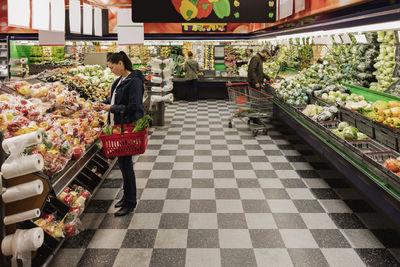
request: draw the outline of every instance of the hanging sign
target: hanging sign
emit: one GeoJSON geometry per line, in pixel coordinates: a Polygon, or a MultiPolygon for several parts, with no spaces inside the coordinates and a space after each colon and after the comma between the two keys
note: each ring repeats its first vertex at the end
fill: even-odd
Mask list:
{"type": "Polygon", "coordinates": [[[227,23],[182,23],[182,31],[185,32],[226,32],[227,30],[227,23]]]}
{"type": "Polygon", "coordinates": [[[49,30],[50,20],[50,9],[49,0],[32,0],[32,29],[41,30],[49,30]]]}
{"type": "Polygon", "coordinates": [[[83,34],[88,35],[93,35],[93,9],[92,5],[86,4],[84,2],[83,7],[83,34]]]}
{"type": "Polygon", "coordinates": [[[305,10],[305,0],[294,0],[295,2],[295,13],[305,10]]]}
{"type": "Polygon", "coordinates": [[[51,0],[51,30],[54,31],[65,32],[65,0],[51,0]]]}
{"type": "Polygon", "coordinates": [[[8,26],[20,27],[25,28],[29,28],[31,12],[30,14],[30,1],[28,0],[7,0],[7,4],[8,26]]]}
{"type": "Polygon", "coordinates": [[[131,19],[131,9],[119,9],[118,12],[117,22],[118,24],[117,30],[118,34],[118,45],[144,45],[144,23],[133,23],[131,19]]]}
{"type": "Polygon", "coordinates": [[[280,20],[290,16],[293,14],[293,0],[280,0],[279,13],[279,18],[280,20]]]}
{"type": "Polygon", "coordinates": [[[102,10],[100,8],[94,7],[94,35],[97,36],[102,36],[102,10]]]}
{"type": "Polygon", "coordinates": [[[266,23],[276,22],[276,0],[215,0],[211,1],[207,0],[164,0],[160,1],[138,0],[132,0],[132,18],[133,22],[164,23],[181,22],[222,23],[249,23],[253,22],[266,23]]]}
{"type": "Polygon", "coordinates": [[[81,34],[81,17],[80,0],[69,0],[69,18],[70,32],[73,33],[77,34],[81,34]]]}

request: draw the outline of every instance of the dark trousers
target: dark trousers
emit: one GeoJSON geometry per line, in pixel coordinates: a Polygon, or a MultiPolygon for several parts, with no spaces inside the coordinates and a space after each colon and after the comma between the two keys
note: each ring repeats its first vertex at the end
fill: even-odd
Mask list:
{"type": "Polygon", "coordinates": [[[118,161],[119,167],[122,173],[124,183],[123,186],[124,193],[123,196],[124,201],[126,206],[131,207],[136,206],[136,185],[135,174],[133,168],[132,156],[121,156],[123,157],[118,157],[118,161]]]}
{"type": "Polygon", "coordinates": [[[198,80],[196,79],[192,79],[194,80],[188,80],[186,83],[186,89],[185,100],[188,101],[192,99],[195,101],[199,100],[198,99],[198,80]],[[192,93],[193,91],[193,98],[191,98],[192,93]]]}

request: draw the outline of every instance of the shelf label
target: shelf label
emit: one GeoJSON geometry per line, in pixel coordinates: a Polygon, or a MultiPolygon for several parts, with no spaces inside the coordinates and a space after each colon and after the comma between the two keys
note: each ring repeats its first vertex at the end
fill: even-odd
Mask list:
{"type": "Polygon", "coordinates": [[[355,35],[355,36],[357,43],[366,44],[368,44],[368,42],[365,35],[363,34],[358,34],[360,35],[355,35]]]}
{"type": "Polygon", "coordinates": [[[344,44],[348,44],[352,43],[351,39],[350,39],[349,35],[345,34],[342,36],[342,39],[344,44]]]}
{"type": "Polygon", "coordinates": [[[339,35],[335,35],[334,38],[335,42],[339,44],[343,43],[342,42],[342,40],[339,35]]]}

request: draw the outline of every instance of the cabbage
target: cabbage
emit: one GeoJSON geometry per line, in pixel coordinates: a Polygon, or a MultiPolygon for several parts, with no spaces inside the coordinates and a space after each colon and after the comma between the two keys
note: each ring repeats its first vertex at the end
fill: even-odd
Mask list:
{"type": "Polygon", "coordinates": [[[357,134],[357,140],[369,139],[367,138],[369,138],[366,134],[359,132],[357,134]]]}
{"type": "Polygon", "coordinates": [[[342,131],[343,129],[349,126],[350,125],[346,122],[340,122],[338,126],[338,130],[342,131]]]}
{"type": "Polygon", "coordinates": [[[343,134],[344,139],[347,139],[356,140],[358,136],[357,137],[358,129],[352,126],[347,126],[349,127],[345,127],[342,132],[343,134]]]}

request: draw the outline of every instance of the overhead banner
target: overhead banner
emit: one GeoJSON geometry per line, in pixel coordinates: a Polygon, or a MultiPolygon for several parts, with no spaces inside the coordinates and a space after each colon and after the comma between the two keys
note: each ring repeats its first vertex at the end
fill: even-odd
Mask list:
{"type": "Polygon", "coordinates": [[[245,23],[255,22],[270,23],[276,21],[276,0],[216,0],[212,1],[206,0],[166,0],[160,1],[138,0],[132,0],[132,18],[133,22],[147,22],[151,23],[162,22],[166,23],[177,22],[191,22],[234,23],[247,22],[245,23]]]}

